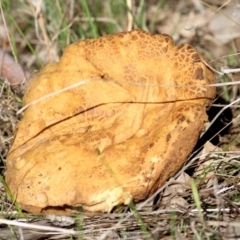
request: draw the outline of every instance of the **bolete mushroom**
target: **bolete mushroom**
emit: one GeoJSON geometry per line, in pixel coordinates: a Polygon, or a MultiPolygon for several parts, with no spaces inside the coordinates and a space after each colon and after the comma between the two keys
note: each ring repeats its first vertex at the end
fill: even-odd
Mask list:
{"type": "Polygon", "coordinates": [[[43,97],[77,83],[82,82],[83,84],[45,98],[28,107],[21,122],[19,123],[14,141],[7,158],[6,182],[22,208],[33,213],[56,212],[80,206],[89,211],[110,211],[119,204],[128,204],[131,200],[137,202],[147,198],[166,182],[166,180],[178,171],[192,151],[207,120],[206,108],[215,96],[215,87],[208,85],[216,82],[214,74],[203,62],[204,58],[191,46],[184,44],[177,47],[170,36],[163,34],[153,35],[141,30],[134,31],[85,40],[72,44],[66,48],[60,62],[50,64],[43,68],[32,81],[26,91],[24,98],[25,105],[43,97]]]}

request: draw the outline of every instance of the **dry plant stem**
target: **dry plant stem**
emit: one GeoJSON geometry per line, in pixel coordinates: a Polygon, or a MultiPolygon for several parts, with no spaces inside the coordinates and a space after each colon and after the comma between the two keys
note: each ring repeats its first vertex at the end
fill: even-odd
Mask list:
{"type": "Polygon", "coordinates": [[[24,240],[24,237],[22,228],[18,228],[18,231],[20,240],[24,240]]]}
{"type": "Polygon", "coordinates": [[[43,42],[42,38],[40,36],[39,31],[38,18],[38,14],[40,10],[41,6],[41,2],[43,1],[38,1],[38,3],[37,7],[34,6],[30,0],[27,0],[27,2],[29,6],[30,7],[32,12],[33,12],[34,16],[35,32],[38,39],[41,43],[43,42]],[[35,9],[36,7],[36,11],[35,9]]]}
{"type": "Polygon", "coordinates": [[[230,69],[226,67],[221,67],[221,72],[224,74],[235,73],[240,72],[240,68],[232,69],[230,69]]]}
{"type": "MultiPolygon", "coordinates": [[[[39,25],[42,33],[44,44],[45,42],[46,48],[46,52],[49,53],[50,48],[51,44],[51,40],[50,42],[45,26],[45,24],[44,19],[42,11],[42,0],[38,0],[40,1],[37,1],[37,6],[33,6],[33,5],[30,1],[29,3],[31,6],[34,13],[35,24],[36,28],[36,34],[38,37],[40,41],[41,39],[39,35],[38,29],[38,25],[39,25]]],[[[50,60],[50,57],[48,53],[48,60],[50,60]]]]}
{"type": "MultiPolygon", "coordinates": [[[[234,188],[234,186],[230,186],[230,187],[223,188],[217,191],[217,194],[219,194],[234,188]]],[[[240,183],[236,184],[240,186],[240,183]]]]}
{"type": "Polygon", "coordinates": [[[127,0],[127,5],[128,9],[127,14],[127,18],[128,22],[127,27],[127,31],[131,31],[133,26],[133,15],[132,17],[133,11],[133,6],[132,1],[134,0],[127,0]]]}
{"type": "Polygon", "coordinates": [[[217,69],[215,69],[204,60],[201,60],[203,63],[213,71],[218,74],[222,76],[224,75],[224,73],[216,70],[217,69]]]}
{"type": "Polygon", "coordinates": [[[203,6],[202,1],[198,0],[192,0],[193,3],[197,10],[201,12],[201,14],[205,14],[206,12],[203,6]]]}
{"type": "Polygon", "coordinates": [[[24,110],[33,105],[43,100],[56,95],[60,93],[76,87],[84,84],[94,79],[88,79],[83,81],[82,81],[75,84],[71,85],[70,86],[54,92],[50,94],[44,96],[26,105],[17,112],[17,114],[19,114],[23,112],[24,110]]]}
{"type": "MultiPolygon", "coordinates": [[[[235,73],[240,72],[240,68],[232,69],[230,69],[227,67],[222,66],[221,69],[221,71],[219,71],[215,69],[203,59],[201,59],[202,62],[213,71],[218,74],[222,76],[226,74],[235,73]]],[[[239,53],[235,54],[233,55],[239,55],[239,53]]],[[[239,82],[234,82],[235,84],[239,82]]],[[[227,55],[223,57],[229,56],[227,55]]]]}
{"type": "Polygon", "coordinates": [[[227,226],[240,227],[240,223],[239,221],[237,222],[232,222],[218,221],[207,221],[205,222],[209,225],[216,226],[227,226]]]}
{"type": "Polygon", "coordinates": [[[69,14],[71,20],[73,18],[74,14],[74,4],[75,0],[70,0],[70,5],[69,3],[70,7],[69,14]]]}
{"type": "Polygon", "coordinates": [[[236,56],[240,55],[240,53],[234,53],[232,54],[228,54],[220,57],[213,60],[211,60],[211,64],[212,63],[221,59],[224,59],[229,57],[236,56]]]}
{"type": "Polygon", "coordinates": [[[46,52],[48,53],[48,57],[50,60],[49,52],[51,44],[51,43],[48,37],[46,30],[43,16],[42,11],[39,12],[38,20],[43,36],[44,41],[46,46],[46,52]]]}
{"type": "Polygon", "coordinates": [[[70,234],[77,234],[77,231],[72,230],[68,229],[59,228],[55,227],[50,227],[37,225],[35,224],[25,223],[17,221],[12,220],[0,219],[0,223],[14,226],[23,227],[32,229],[48,231],[51,231],[57,234],[57,233],[70,234]]]}
{"type": "Polygon", "coordinates": [[[195,221],[191,221],[190,226],[194,234],[196,239],[199,240],[201,240],[201,238],[198,233],[195,225],[195,221]]]}
{"type": "Polygon", "coordinates": [[[14,50],[11,39],[9,35],[8,29],[5,18],[4,13],[2,8],[2,4],[0,0],[0,5],[1,13],[4,25],[4,26],[7,36],[11,49],[12,52],[14,56],[15,61],[17,62],[17,59],[15,53],[14,55],[14,50]]]}

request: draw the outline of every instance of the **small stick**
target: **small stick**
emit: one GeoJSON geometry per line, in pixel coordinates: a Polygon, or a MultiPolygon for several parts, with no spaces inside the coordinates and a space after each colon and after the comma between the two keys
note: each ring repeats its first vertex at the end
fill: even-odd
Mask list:
{"type": "Polygon", "coordinates": [[[73,230],[69,229],[57,228],[59,227],[42,226],[35,224],[28,223],[24,223],[19,221],[11,220],[1,219],[0,217],[0,224],[12,225],[13,226],[23,227],[31,229],[35,229],[47,231],[51,231],[56,233],[69,234],[74,234],[74,236],[77,232],[73,230]]]}
{"type": "Polygon", "coordinates": [[[222,66],[221,68],[221,72],[224,74],[235,73],[240,72],[240,68],[232,69],[230,69],[226,67],[222,66]]]}
{"type": "Polygon", "coordinates": [[[91,81],[91,79],[87,79],[87,80],[82,81],[75,84],[71,85],[67,87],[56,91],[44,96],[33,101],[21,108],[17,113],[17,115],[21,113],[26,109],[31,106],[43,100],[56,95],[60,93],[76,87],[82,85],[91,81]]]}
{"type": "Polygon", "coordinates": [[[218,71],[215,69],[205,61],[206,60],[201,59],[202,62],[213,71],[217,73],[222,76],[226,74],[233,73],[235,73],[240,72],[240,68],[231,69],[225,66],[223,66],[221,67],[221,71],[218,71]]]}
{"type": "Polygon", "coordinates": [[[127,9],[128,7],[127,16],[128,22],[127,27],[127,31],[131,31],[133,26],[133,18],[132,13],[133,15],[132,9],[133,5],[132,7],[133,3],[132,5],[132,0],[127,0],[127,9]]]}

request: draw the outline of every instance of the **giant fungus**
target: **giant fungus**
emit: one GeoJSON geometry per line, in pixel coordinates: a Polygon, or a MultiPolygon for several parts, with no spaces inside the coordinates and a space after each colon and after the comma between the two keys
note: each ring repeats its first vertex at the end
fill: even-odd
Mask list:
{"type": "Polygon", "coordinates": [[[67,47],[60,61],[44,67],[29,84],[23,100],[25,105],[52,93],[81,82],[82,84],[43,99],[29,106],[17,128],[15,138],[7,158],[6,181],[16,200],[26,211],[37,213],[68,211],[80,206],[89,211],[110,211],[119,204],[128,204],[131,200],[137,202],[147,198],[166,182],[166,180],[178,171],[192,151],[207,120],[206,109],[215,95],[215,87],[208,85],[215,82],[214,74],[203,62],[204,58],[191,46],[184,44],[177,47],[169,35],[161,34],[152,35],[140,30],[101,37],[96,39],[82,40],[67,47]]]}

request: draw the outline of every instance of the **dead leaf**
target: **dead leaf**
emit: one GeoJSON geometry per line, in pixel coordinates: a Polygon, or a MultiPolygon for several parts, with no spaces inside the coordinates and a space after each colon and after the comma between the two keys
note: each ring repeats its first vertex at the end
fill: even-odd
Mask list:
{"type": "Polygon", "coordinates": [[[164,192],[162,198],[161,205],[165,205],[175,209],[180,207],[184,207],[184,208],[188,205],[185,199],[182,197],[187,190],[191,189],[191,184],[192,179],[189,175],[184,172],[183,172],[177,179],[172,182],[172,184],[167,187],[164,192]]]}
{"type": "Polygon", "coordinates": [[[5,80],[11,85],[17,85],[22,83],[26,78],[25,74],[21,66],[17,63],[15,61],[12,56],[0,49],[0,78],[5,80]]]}

